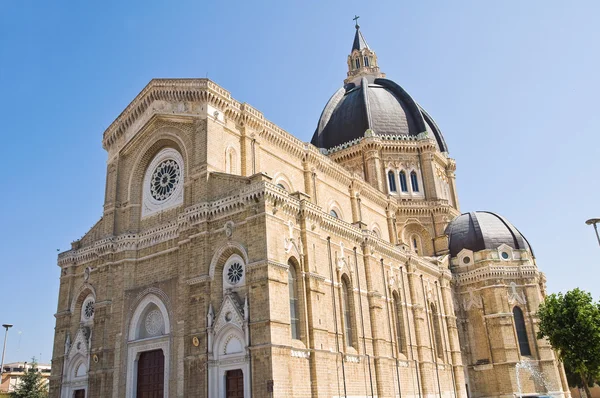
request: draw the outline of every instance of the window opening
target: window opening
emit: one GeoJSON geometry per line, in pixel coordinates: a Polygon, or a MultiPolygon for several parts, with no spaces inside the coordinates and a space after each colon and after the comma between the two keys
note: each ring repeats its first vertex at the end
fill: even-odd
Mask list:
{"type": "Polygon", "coordinates": [[[394,172],[390,170],[388,173],[388,179],[390,192],[395,192],[397,191],[396,184],[395,176],[394,172]]]}
{"type": "Polygon", "coordinates": [[[401,191],[404,192],[408,192],[408,187],[407,182],[406,175],[404,171],[401,171],[399,174],[400,183],[401,191]]]}
{"type": "Polygon", "coordinates": [[[290,260],[288,263],[289,268],[288,271],[289,301],[290,309],[290,320],[291,334],[293,339],[300,339],[298,302],[297,289],[297,283],[296,272],[294,264],[290,260]]]}
{"type": "Polygon", "coordinates": [[[524,317],[523,313],[519,306],[513,307],[513,313],[516,331],[518,340],[519,348],[521,355],[526,356],[530,356],[531,352],[526,329],[524,317]]]}
{"type": "Polygon", "coordinates": [[[346,338],[346,346],[353,346],[353,337],[351,319],[351,309],[349,301],[349,287],[346,281],[342,279],[342,302],[344,318],[343,317],[344,323],[344,327],[346,338]]]}
{"type": "Polygon", "coordinates": [[[412,191],[415,192],[419,192],[419,188],[417,174],[414,170],[410,175],[411,181],[412,191]]]}

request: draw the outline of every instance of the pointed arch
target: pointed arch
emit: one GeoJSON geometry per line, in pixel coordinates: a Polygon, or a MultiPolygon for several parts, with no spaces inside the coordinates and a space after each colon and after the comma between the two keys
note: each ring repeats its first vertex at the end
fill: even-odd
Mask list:
{"type": "Polygon", "coordinates": [[[228,146],[225,151],[225,173],[232,174],[238,174],[238,158],[236,150],[231,146],[228,146]]]}
{"type": "Polygon", "coordinates": [[[299,296],[298,263],[292,256],[288,261],[288,288],[289,298],[290,320],[290,330],[292,339],[301,340],[301,328],[300,315],[299,296]]]}
{"type": "Polygon", "coordinates": [[[513,314],[518,343],[520,353],[524,356],[531,356],[531,349],[529,343],[527,331],[523,312],[519,306],[515,306],[513,309],[513,314]]]}
{"type": "Polygon", "coordinates": [[[356,332],[354,334],[354,308],[353,291],[351,286],[350,279],[345,273],[341,279],[341,293],[342,317],[345,343],[347,347],[355,347],[356,332]]]}
{"type": "Polygon", "coordinates": [[[216,250],[212,258],[209,268],[209,276],[211,280],[214,280],[216,266],[220,263],[223,264],[232,254],[236,254],[240,255],[246,265],[249,261],[247,252],[245,248],[241,243],[234,241],[228,241],[216,250]]]}
{"type": "Polygon", "coordinates": [[[408,187],[406,174],[404,170],[403,170],[399,172],[399,179],[401,192],[406,193],[408,192],[408,187]]]}
{"type": "Polygon", "coordinates": [[[418,176],[416,171],[414,169],[410,174],[411,186],[411,190],[416,193],[420,192],[419,185],[418,176]]]}
{"type": "Polygon", "coordinates": [[[387,173],[388,181],[388,188],[390,193],[395,193],[397,192],[396,179],[395,173],[393,170],[389,170],[387,173]]]}
{"type": "Polygon", "coordinates": [[[294,192],[292,184],[290,180],[285,174],[281,172],[277,172],[274,176],[272,181],[275,185],[279,186],[283,189],[290,193],[294,192]]]}

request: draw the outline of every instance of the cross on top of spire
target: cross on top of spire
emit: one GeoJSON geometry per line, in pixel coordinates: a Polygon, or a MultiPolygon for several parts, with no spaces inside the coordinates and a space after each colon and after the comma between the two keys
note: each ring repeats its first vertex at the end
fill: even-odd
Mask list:
{"type": "Polygon", "coordinates": [[[358,23],[358,19],[361,17],[357,15],[354,15],[356,16],[352,19],[355,21],[355,28],[357,29],[361,28],[360,27],[358,23]]]}

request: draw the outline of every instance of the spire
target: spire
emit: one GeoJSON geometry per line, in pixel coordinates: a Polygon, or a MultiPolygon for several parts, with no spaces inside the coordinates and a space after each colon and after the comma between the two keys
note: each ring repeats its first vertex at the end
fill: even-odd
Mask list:
{"type": "Polygon", "coordinates": [[[361,51],[361,50],[365,49],[369,49],[369,47],[361,31],[360,30],[360,25],[358,24],[358,20],[359,16],[355,16],[354,20],[355,22],[355,28],[356,30],[352,48],[351,52],[355,50],[361,51]]]}
{"type": "Polygon", "coordinates": [[[362,77],[366,77],[369,82],[373,82],[374,78],[385,77],[385,74],[381,73],[377,64],[377,57],[374,51],[368,45],[360,29],[360,25],[358,23],[359,16],[355,15],[353,19],[355,22],[355,29],[356,29],[351,53],[348,57],[348,72],[347,77],[344,82],[347,84],[349,83],[360,84],[362,77]]]}

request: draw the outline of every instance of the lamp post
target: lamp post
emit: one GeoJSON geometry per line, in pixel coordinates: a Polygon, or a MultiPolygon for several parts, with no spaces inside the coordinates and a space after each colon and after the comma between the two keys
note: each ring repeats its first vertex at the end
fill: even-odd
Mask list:
{"type": "Polygon", "coordinates": [[[589,225],[593,225],[595,230],[596,235],[598,240],[599,246],[600,244],[600,236],[598,232],[598,229],[597,224],[600,223],[600,218],[594,218],[586,221],[586,224],[589,225]]]}
{"type": "Polygon", "coordinates": [[[4,324],[1,326],[5,328],[5,335],[3,349],[2,353],[2,357],[0,367],[0,374],[1,376],[4,371],[4,363],[5,353],[7,338],[8,329],[12,327],[14,325],[10,324],[4,324]]]}

